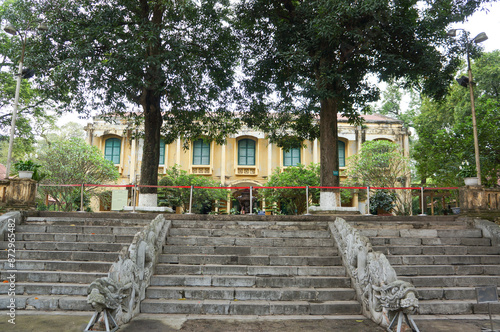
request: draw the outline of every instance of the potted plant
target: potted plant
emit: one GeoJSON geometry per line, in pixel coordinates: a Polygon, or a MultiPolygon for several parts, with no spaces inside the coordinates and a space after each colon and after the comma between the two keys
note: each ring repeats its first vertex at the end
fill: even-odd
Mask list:
{"type": "Polygon", "coordinates": [[[33,175],[33,174],[41,165],[37,164],[30,160],[26,160],[28,161],[19,161],[14,164],[14,169],[18,172],[19,178],[26,178],[31,179],[33,175]]]}
{"type": "Polygon", "coordinates": [[[478,179],[476,176],[477,174],[475,166],[467,161],[464,161],[459,167],[459,171],[456,175],[464,179],[465,185],[469,186],[478,184],[478,179]]]}

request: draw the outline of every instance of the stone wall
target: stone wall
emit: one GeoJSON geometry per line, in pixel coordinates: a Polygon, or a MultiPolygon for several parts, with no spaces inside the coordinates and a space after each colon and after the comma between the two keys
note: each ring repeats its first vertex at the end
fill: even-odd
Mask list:
{"type": "Polygon", "coordinates": [[[108,277],[98,279],[91,284],[88,291],[88,302],[99,311],[105,308],[113,311],[113,315],[118,324],[127,323],[140,312],[140,303],[145,297],[146,288],[150,285],[150,280],[157,262],[167,235],[171,226],[171,221],[166,221],[163,215],[158,215],[154,220],[141,231],[136,234],[130,246],[123,248],[119,255],[118,259],[112,265],[108,273],[108,277]]]}
{"type": "Polygon", "coordinates": [[[417,292],[412,284],[397,279],[396,273],[383,253],[374,251],[368,238],[360,234],[357,229],[351,226],[342,218],[336,218],[335,222],[329,222],[329,228],[336,242],[347,272],[351,279],[351,283],[362,306],[363,314],[380,325],[387,327],[396,312],[414,313],[418,306],[417,292]]]}
{"type": "Polygon", "coordinates": [[[37,182],[31,179],[24,179],[15,178],[7,180],[0,180],[0,203],[4,208],[9,209],[31,209],[35,207],[35,203],[37,190],[37,182]]]}
{"type": "Polygon", "coordinates": [[[461,213],[475,213],[492,212],[496,212],[500,213],[500,188],[487,188],[480,186],[466,186],[459,189],[460,201],[460,207],[461,213]]]}

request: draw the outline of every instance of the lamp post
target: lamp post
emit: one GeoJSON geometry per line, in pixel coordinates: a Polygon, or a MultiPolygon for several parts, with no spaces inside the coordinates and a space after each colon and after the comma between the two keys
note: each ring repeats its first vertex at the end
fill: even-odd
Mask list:
{"type": "MultiPolygon", "coordinates": [[[[9,146],[7,159],[6,172],[6,178],[8,178],[10,174],[11,164],[11,160],[12,154],[16,120],[18,108],[21,83],[22,78],[30,78],[26,75],[32,75],[32,72],[23,73],[23,65],[25,54],[26,42],[26,38],[27,30],[23,33],[19,33],[19,37],[21,41],[22,48],[21,53],[21,57],[19,63],[18,71],[16,75],[17,79],[15,94],[15,98],[13,108],[10,133],[9,146]]],[[[14,36],[18,34],[18,32],[11,24],[7,24],[4,28],[4,31],[14,36]]],[[[47,30],[47,26],[43,23],[38,25],[38,30],[47,30]]]]}
{"type": "Polygon", "coordinates": [[[465,87],[469,87],[471,103],[471,107],[473,127],[473,131],[475,154],[475,161],[478,181],[478,185],[481,185],[481,174],[479,152],[476,116],[475,112],[474,85],[471,67],[470,58],[470,43],[473,42],[477,44],[482,42],[488,39],[487,35],[483,32],[479,33],[476,37],[471,40],[469,40],[467,32],[463,29],[450,29],[447,34],[450,36],[456,36],[456,32],[459,30],[463,30],[466,40],[467,65],[468,69],[468,77],[463,76],[457,79],[457,81],[460,85],[465,87]]]}

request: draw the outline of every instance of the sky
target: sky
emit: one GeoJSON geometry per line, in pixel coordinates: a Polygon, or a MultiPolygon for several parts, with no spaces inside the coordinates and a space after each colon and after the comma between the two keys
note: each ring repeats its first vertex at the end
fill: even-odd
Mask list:
{"type": "MultiPolygon", "coordinates": [[[[469,20],[463,23],[457,23],[449,28],[460,28],[470,32],[471,39],[473,38],[482,32],[486,33],[489,39],[481,43],[485,52],[490,52],[494,50],[500,49],[500,1],[498,1],[486,6],[486,10],[479,11],[470,17],[469,20]]],[[[66,114],[59,119],[58,124],[61,125],[71,121],[80,123],[84,125],[91,121],[91,119],[84,119],[86,120],[79,119],[77,114],[66,114]]]]}

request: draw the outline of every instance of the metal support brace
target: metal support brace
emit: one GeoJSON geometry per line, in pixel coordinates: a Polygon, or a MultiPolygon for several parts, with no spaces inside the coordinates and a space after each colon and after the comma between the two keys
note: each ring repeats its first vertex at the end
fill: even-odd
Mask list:
{"type": "Polygon", "coordinates": [[[95,311],[89,323],[85,329],[84,332],[114,332],[118,330],[118,325],[108,310],[109,309],[105,309],[101,312],[95,311]],[[96,330],[93,328],[102,318],[104,321],[106,330],[96,330]]]}
{"type": "Polygon", "coordinates": [[[82,182],[81,189],[81,199],[80,212],[84,212],[84,185],[82,182]]]}
{"type": "Polygon", "coordinates": [[[136,202],[137,188],[137,184],[134,184],[133,190],[132,207],[133,208],[132,213],[136,213],[136,202]]]}
{"type": "Polygon", "coordinates": [[[365,214],[370,215],[371,215],[370,212],[370,188],[368,185],[366,189],[367,191],[367,213],[365,214]]]}
{"type": "Polygon", "coordinates": [[[412,332],[420,332],[414,321],[411,317],[411,316],[403,312],[403,310],[399,310],[396,315],[395,315],[388,328],[387,327],[387,331],[392,332],[392,328],[397,318],[398,322],[397,327],[397,332],[401,332],[403,318],[405,319],[406,325],[410,328],[412,332]]]}

